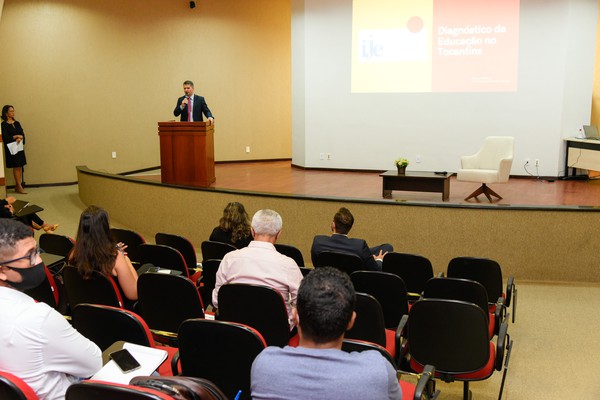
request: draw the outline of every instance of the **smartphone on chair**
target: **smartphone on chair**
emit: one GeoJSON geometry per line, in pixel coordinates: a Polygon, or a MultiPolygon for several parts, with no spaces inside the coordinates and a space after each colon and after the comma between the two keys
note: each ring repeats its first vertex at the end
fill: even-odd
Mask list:
{"type": "Polygon", "coordinates": [[[124,373],[127,373],[138,369],[142,366],[138,362],[127,349],[121,349],[110,354],[110,358],[115,361],[115,362],[124,373]]]}

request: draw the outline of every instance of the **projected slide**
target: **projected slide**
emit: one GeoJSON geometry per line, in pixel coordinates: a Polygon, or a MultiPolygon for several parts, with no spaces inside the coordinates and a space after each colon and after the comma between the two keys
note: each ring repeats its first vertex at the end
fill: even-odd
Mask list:
{"type": "Polygon", "coordinates": [[[519,0],[353,0],[352,93],[439,92],[500,92],[517,90],[519,23],[519,0]]]}

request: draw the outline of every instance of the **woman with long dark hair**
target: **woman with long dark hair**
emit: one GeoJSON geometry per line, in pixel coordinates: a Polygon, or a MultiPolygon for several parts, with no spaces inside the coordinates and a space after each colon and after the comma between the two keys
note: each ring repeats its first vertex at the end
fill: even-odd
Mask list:
{"type": "Polygon", "coordinates": [[[70,264],[77,267],[80,273],[85,277],[91,275],[92,271],[97,271],[107,276],[115,277],[125,297],[130,300],[137,300],[137,274],[125,251],[126,246],[121,243],[116,243],[110,234],[110,228],[108,214],[103,208],[92,205],[84,210],[81,215],[74,249],[70,258],[70,264]]]}
{"type": "Polygon", "coordinates": [[[225,208],[222,216],[219,222],[219,226],[214,229],[210,236],[209,240],[221,242],[230,244],[239,249],[247,246],[252,240],[250,220],[248,215],[243,205],[237,202],[230,202],[225,208]]]}

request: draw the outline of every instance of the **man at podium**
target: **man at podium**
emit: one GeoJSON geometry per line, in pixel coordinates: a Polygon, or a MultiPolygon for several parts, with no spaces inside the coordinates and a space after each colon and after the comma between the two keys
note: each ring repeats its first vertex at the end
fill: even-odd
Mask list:
{"type": "Polygon", "coordinates": [[[174,110],[174,116],[176,117],[181,115],[180,122],[199,122],[203,121],[203,113],[211,126],[213,123],[213,116],[205,101],[204,97],[194,94],[194,85],[192,81],[188,80],[183,83],[183,88],[185,95],[179,98],[176,106],[174,110]]]}

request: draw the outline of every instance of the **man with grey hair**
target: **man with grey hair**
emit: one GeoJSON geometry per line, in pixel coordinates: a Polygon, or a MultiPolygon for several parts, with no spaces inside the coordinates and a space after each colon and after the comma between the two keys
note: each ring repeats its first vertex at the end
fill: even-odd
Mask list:
{"type": "Polygon", "coordinates": [[[299,286],[303,276],[296,262],[291,258],[279,253],[274,246],[281,232],[282,226],[281,216],[273,210],[263,209],[254,214],[251,224],[251,231],[253,239],[249,246],[226,254],[222,260],[216,275],[216,282],[212,297],[213,306],[218,309],[218,291],[222,285],[232,283],[243,283],[269,286],[279,291],[285,300],[290,320],[293,306],[295,304],[299,286]]]}

